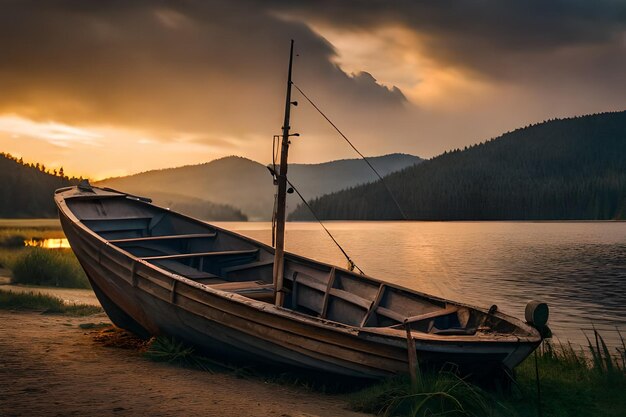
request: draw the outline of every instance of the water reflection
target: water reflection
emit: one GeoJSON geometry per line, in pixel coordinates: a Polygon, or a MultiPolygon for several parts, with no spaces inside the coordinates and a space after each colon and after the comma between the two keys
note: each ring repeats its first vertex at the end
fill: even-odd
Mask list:
{"type": "MultiPolygon", "coordinates": [[[[328,222],[327,226],[357,264],[369,275],[424,292],[485,307],[495,304],[506,313],[523,319],[525,304],[533,298],[549,302],[551,310],[550,326],[560,340],[586,345],[582,329],[596,326],[613,347],[621,344],[615,326],[626,335],[626,223],[621,222],[328,222]]],[[[345,265],[345,259],[316,223],[287,223],[286,240],[287,250],[340,266],[345,265]]],[[[269,244],[271,240],[269,223],[221,223],[223,227],[234,230],[269,244]]]]}
{"type": "Polygon", "coordinates": [[[52,238],[46,239],[35,238],[24,241],[25,246],[34,247],[39,247],[47,249],[59,249],[70,248],[69,241],[65,238],[52,238]]]}

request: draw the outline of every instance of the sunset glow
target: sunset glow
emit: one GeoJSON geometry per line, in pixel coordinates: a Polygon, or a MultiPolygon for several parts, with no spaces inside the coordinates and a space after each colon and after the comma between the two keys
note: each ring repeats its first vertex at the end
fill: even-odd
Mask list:
{"type": "MultiPolygon", "coordinates": [[[[2,25],[0,46],[7,57],[0,78],[0,147],[6,152],[53,167],[63,166],[67,173],[98,178],[209,161],[228,155],[240,155],[266,164],[270,159],[272,136],[280,132],[288,42],[292,37],[296,42],[295,80],[366,155],[402,152],[428,158],[449,150],[489,139],[505,131],[552,118],[623,109],[626,94],[623,76],[626,59],[623,28],[609,18],[620,13],[589,10],[581,5],[572,8],[570,18],[561,20],[537,19],[538,14],[497,4],[486,14],[485,5],[441,7],[404,3],[395,8],[345,2],[313,6],[305,2],[282,5],[250,2],[249,7],[217,7],[211,3],[137,5],[114,3],[76,9],[72,4],[49,2],[42,8],[18,2],[6,6],[5,15],[30,15],[31,25],[2,25]],[[597,21],[591,26],[585,16],[598,12],[597,21]],[[245,22],[246,30],[234,30],[233,21],[245,22]]],[[[303,104],[293,111],[292,126],[302,135],[291,151],[293,162],[312,163],[356,156],[298,93],[293,94],[303,104]]],[[[545,4],[545,16],[553,16],[555,11],[545,4]]]]}

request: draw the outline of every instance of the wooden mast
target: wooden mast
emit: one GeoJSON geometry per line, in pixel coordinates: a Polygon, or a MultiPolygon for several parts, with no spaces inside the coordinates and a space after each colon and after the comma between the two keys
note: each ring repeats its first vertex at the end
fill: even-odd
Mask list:
{"type": "Polygon", "coordinates": [[[284,297],[283,289],[284,267],[284,242],[286,207],[287,179],[289,141],[290,121],[290,108],[292,104],[291,99],[292,73],[293,53],[294,42],[292,38],[291,42],[286,96],[283,129],[281,153],[280,166],[277,176],[278,188],[276,210],[275,255],[273,269],[273,279],[275,295],[275,305],[282,306],[284,297]]]}

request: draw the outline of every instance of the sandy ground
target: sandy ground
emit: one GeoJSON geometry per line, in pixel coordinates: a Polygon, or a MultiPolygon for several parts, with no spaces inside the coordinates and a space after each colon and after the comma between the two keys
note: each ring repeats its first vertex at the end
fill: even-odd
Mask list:
{"type": "Polygon", "coordinates": [[[93,341],[96,330],[84,330],[78,327],[81,323],[109,322],[104,314],[81,318],[33,313],[0,311],[0,416],[109,416],[262,416],[295,417],[325,416],[332,417],[364,416],[347,410],[345,398],[307,391],[301,388],[268,383],[253,379],[240,379],[229,373],[211,373],[152,362],[144,358],[137,351],[105,347],[93,341]]]}

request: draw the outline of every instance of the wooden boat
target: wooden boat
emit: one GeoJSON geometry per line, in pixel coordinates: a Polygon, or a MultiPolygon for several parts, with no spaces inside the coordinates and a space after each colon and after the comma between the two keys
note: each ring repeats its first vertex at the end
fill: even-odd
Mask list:
{"type": "MultiPolygon", "coordinates": [[[[141,335],[169,335],[231,360],[255,361],[355,377],[376,378],[412,372],[416,363],[433,367],[453,362],[464,372],[487,372],[515,367],[539,345],[543,337],[533,326],[499,312],[494,308],[487,310],[431,296],[284,251],[285,201],[287,190],[287,153],[289,145],[289,119],[291,100],[292,41],[287,87],[280,167],[271,169],[277,183],[276,242],[274,247],[152,204],[149,200],[112,190],[93,187],[87,184],[57,190],[55,197],[64,231],[106,313],[116,325],[141,335]]],[[[538,305],[530,305],[526,315],[533,317],[538,305]]]]}
{"type": "Polygon", "coordinates": [[[144,200],[118,192],[92,187],[58,189],[55,198],[64,231],[106,313],[116,325],[142,335],[171,335],[228,359],[264,361],[358,377],[381,377],[408,372],[407,325],[415,342],[417,360],[425,364],[455,363],[468,372],[485,371],[502,366],[511,369],[532,352],[542,339],[538,331],[529,325],[509,316],[423,294],[350,271],[292,254],[286,254],[284,268],[284,306],[274,306],[273,276],[274,249],[257,241],[154,205],[144,200]]]}

